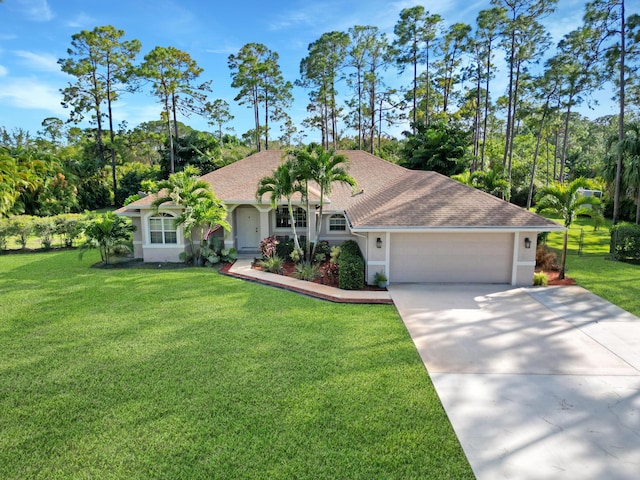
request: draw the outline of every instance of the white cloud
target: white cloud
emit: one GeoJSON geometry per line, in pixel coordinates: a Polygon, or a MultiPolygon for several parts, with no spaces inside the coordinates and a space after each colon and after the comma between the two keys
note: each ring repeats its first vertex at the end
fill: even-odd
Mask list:
{"type": "Polygon", "coordinates": [[[21,58],[25,64],[33,68],[34,70],[52,72],[60,72],[60,68],[57,63],[57,59],[54,55],[42,54],[21,50],[12,52],[17,56],[21,58]]]}
{"type": "Polygon", "coordinates": [[[43,22],[47,22],[53,19],[55,16],[52,11],[47,0],[17,0],[17,6],[22,12],[24,14],[34,21],[43,22]]]}
{"type": "Polygon", "coordinates": [[[66,22],[66,26],[73,28],[82,28],[87,29],[91,27],[92,25],[96,24],[96,20],[92,17],[83,13],[81,13],[66,22]]]}
{"type": "Polygon", "coordinates": [[[8,73],[8,69],[5,67],[1,65],[0,66],[0,77],[6,76],[8,73]]]}
{"type": "Polygon", "coordinates": [[[57,88],[30,78],[14,78],[5,82],[0,82],[0,101],[5,101],[13,107],[24,109],[35,109],[44,110],[60,116],[65,116],[65,110],[61,105],[61,96],[57,88]]]}

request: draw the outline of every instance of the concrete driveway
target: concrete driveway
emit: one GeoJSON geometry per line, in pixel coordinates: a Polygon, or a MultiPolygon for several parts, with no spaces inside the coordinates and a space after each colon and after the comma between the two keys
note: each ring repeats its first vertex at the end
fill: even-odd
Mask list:
{"type": "Polygon", "coordinates": [[[475,474],[478,479],[640,479],[640,319],[579,287],[517,288],[504,285],[407,285],[390,285],[389,291],[427,369],[475,474]]]}

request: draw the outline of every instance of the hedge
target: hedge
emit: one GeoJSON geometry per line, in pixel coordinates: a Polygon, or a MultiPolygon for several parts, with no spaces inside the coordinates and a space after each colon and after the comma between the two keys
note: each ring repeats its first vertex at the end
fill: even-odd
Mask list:
{"type": "Polygon", "coordinates": [[[621,260],[640,260],[640,226],[635,224],[623,222],[613,226],[611,230],[611,239],[612,251],[616,259],[621,260]]]}
{"type": "Polygon", "coordinates": [[[338,262],[338,276],[339,288],[347,290],[355,290],[364,288],[365,282],[365,269],[364,260],[357,242],[350,240],[345,242],[341,246],[341,250],[338,262]]]}

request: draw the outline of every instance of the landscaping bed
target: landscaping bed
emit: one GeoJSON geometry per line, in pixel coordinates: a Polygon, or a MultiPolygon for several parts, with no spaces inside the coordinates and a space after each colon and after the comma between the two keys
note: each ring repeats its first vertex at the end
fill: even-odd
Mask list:
{"type": "MultiPolygon", "coordinates": [[[[319,263],[319,275],[311,282],[338,288],[339,288],[337,275],[333,275],[330,273],[330,261],[319,263]]],[[[284,262],[283,269],[280,275],[296,278],[295,271],[296,263],[291,261],[284,262]]],[[[364,288],[361,290],[370,291],[386,291],[386,288],[379,288],[378,286],[365,284],[364,288]]],[[[266,270],[258,264],[259,259],[257,259],[252,262],[252,269],[262,271],[266,270]]],[[[274,275],[278,275],[278,273],[273,273],[274,275]]]]}

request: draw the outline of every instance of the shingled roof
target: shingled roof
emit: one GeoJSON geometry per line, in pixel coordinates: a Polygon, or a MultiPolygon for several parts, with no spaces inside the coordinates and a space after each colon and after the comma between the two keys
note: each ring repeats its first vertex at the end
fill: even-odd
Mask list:
{"type": "Polygon", "coordinates": [[[435,229],[458,228],[522,228],[544,230],[554,230],[563,228],[554,222],[474,188],[467,186],[438,173],[430,171],[419,171],[405,170],[404,174],[385,183],[381,188],[350,206],[346,211],[350,224],[357,229],[389,229],[424,228],[435,229]]]}
{"type": "MultiPolygon", "coordinates": [[[[343,151],[337,151],[347,157],[346,167],[349,174],[357,180],[358,186],[354,189],[347,185],[334,184],[331,193],[326,200],[325,212],[344,212],[352,228],[365,230],[374,229],[386,229],[503,228],[507,229],[522,228],[543,231],[564,229],[561,225],[476,189],[467,186],[435,172],[409,170],[362,151],[343,151]]],[[[205,175],[201,178],[209,183],[218,197],[228,204],[256,203],[255,193],[260,179],[272,173],[283,160],[283,151],[271,150],[257,153],[205,175]]],[[[149,196],[129,205],[126,209],[134,209],[149,205],[155,197],[149,196]]],[[[310,196],[313,203],[318,203],[320,190],[312,187],[310,196]]],[[[266,194],[263,201],[269,202],[266,194]]],[[[293,201],[300,200],[298,195],[293,201]]]]}

